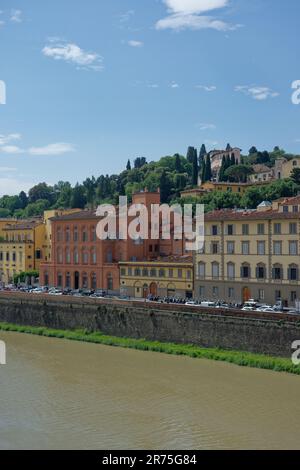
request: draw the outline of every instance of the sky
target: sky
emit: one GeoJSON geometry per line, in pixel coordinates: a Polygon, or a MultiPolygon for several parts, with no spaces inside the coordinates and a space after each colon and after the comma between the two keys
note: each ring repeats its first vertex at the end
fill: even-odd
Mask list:
{"type": "Polygon", "coordinates": [[[149,162],[174,153],[186,154],[188,146],[200,147],[205,142],[207,149],[223,148],[229,143],[240,148],[246,153],[253,144],[260,150],[271,150],[276,144],[289,152],[300,153],[300,107],[292,103],[292,82],[300,79],[298,43],[299,39],[300,0],[52,0],[48,2],[35,0],[0,0],[0,195],[17,193],[43,181],[53,185],[59,181],[81,182],[87,177],[118,173],[126,167],[127,160],[143,155],[149,162]],[[3,83],[6,88],[5,105],[3,97],[3,83]]]}

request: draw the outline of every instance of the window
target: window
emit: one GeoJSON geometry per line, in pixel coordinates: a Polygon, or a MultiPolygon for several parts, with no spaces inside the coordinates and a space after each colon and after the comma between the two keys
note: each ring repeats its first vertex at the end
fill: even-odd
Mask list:
{"type": "Polygon", "coordinates": [[[121,274],[121,276],[125,276],[126,274],[126,269],[125,268],[121,268],[120,272],[121,274]]]}
{"type": "Polygon", "coordinates": [[[275,223],[274,226],[274,234],[279,235],[281,234],[281,223],[275,223]]]}
{"type": "Polygon", "coordinates": [[[234,254],[235,252],[235,243],[231,241],[227,242],[227,253],[230,254],[234,254]]]}
{"type": "Polygon", "coordinates": [[[73,241],[76,242],[78,241],[78,231],[77,227],[74,227],[73,237],[73,241]]]}
{"type": "Polygon", "coordinates": [[[297,281],[299,277],[299,270],[297,266],[295,265],[291,265],[288,270],[288,279],[291,281],[297,281]]]}
{"type": "Polygon", "coordinates": [[[257,231],[258,235],[264,235],[265,233],[265,225],[261,223],[257,225],[257,231]]]}
{"type": "Polygon", "coordinates": [[[143,277],[148,277],[148,275],[149,273],[147,268],[144,268],[143,271],[143,277]]]}
{"type": "Polygon", "coordinates": [[[275,300],[276,302],[281,300],[281,292],[280,290],[276,290],[275,293],[275,300]]]}
{"type": "Polygon", "coordinates": [[[247,279],[251,277],[251,273],[250,266],[248,265],[243,265],[241,268],[241,276],[243,279],[247,279]]]}
{"type": "Polygon", "coordinates": [[[82,258],[83,264],[88,264],[89,258],[88,253],[87,251],[83,251],[82,258]]]}
{"type": "Polygon", "coordinates": [[[205,295],[205,288],[204,286],[200,286],[199,289],[199,295],[202,299],[205,295]]]}
{"type": "Polygon", "coordinates": [[[174,275],[173,270],[173,269],[169,269],[169,278],[173,278],[173,273],[174,275]]]}
{"type": "Polygon", "coordinates": [[[136,275],[134,276],[140,276],[141,275],[141,271],[140,268],[135,268],[134,274],[136,275]]]}
{"type": "Polygon", "coordinates": [[[178,278],[180,278],[181,279],[183,274],[182,269],[178,269],[178,278]]]}
{"type": "Polygon", "coordinates": [[[289,233],[292,235],[296,235],[297,233],[297,223],[290,223],[289,226],[289,233]]]}
{"type": "Polygon", "coordinates": [[[112,251],[110,250],[108,250],[106,254],[106,262],[108,263],[112,263],[112,257],[113,259],[112,251]]]}
{"type": "Polygon", "coordinates": [[[296,241],[289,241],[289,255],[294,256],[298,255],[298,242],[296,241]]]}
{"type": "Polygon", "coordinates": [[[66,230],[65,236],[65,240],[66,242],[70,242],[70,230],[68,227],[66,230]]]}
{"type": "Polygon", "coordinates": [[[213,236],[217,236],[218,234],[218,227],[217,225],[213,225],[212,228],[211,233],[213,236]]]}
{"type": "Polygon", "coordinates": [[[299,207],[297,206],[293,206],[293,213],[298,213],[299,211],[299,207]]]}
{"type": "Polygon", "coordinates": [[[187,270],[187,279],[190,280],[191,280],[192,275],[191,277],[191,271],[189,270],[187,270]]]}
{"type": "Polygon", "coordinates": [[[91,255],[92,263],[92,264],[96,264],[97,262],[97,256],[96,249],[92,249],[91,255]]]}
{"type": "Polygon", "coordinates": [[[82,232],[82,242],[87,242],[87,231],[84,229],[82,232]]]}
{"type": "Polygon", "coordinates": [[[235,295],[235,291],[234,288],[230,288],[232,287],[228,288],[228,298],[233,299],[235,295]]]}
{"type": "Polygon", "coordinates": [[[256,269],[256,275],[257,279],[265,279],[266,277],[266,267],[263,265],[258,265],[256,269]]]}
{"type": "Polygon", "coordinates": [[[74,264],[79,264],[79,257],[77,249],[75,249],[74,252],[74,264]]]}
{"type": "Polygon", "coordinates": [[[61,248],[58,248],[57,251],[57,262],[60,264],[64,263],[63,262],[63,257],[61,248]]]}
{"type": "Polygon", "coordinates": [[[257,244],[257,251],[258,255],[265,255],[265,242],[263,241],[258,241],[257,244]]]}
{"type": "Polygon", "coordinates": [[[57,278],[57,287],[61,288],[63,284],[63,277],[61,273],[58,273],[57,278]]]}
{"type": "Polygon", "coordinates": [[[96,290],[97,286],[97,277],[96,273],[92,273],[91,278],[91,288],[94,290],[96,290]]]}
{"type": "Polygon", "coordinates": [[[219,295],[219,288],[216,286],[214,286],[212,290],[213,294],[214,297],[218,297],[219,295]]]}
{"type": "Polygon", "coordinates": [[[217,263],[212,263],[212,277],[215,278],[219,278],[219,264],[217,263]]]}
{"type": "Polygon", "coordinates": [[[66,264],[70,264],[71,260],[70,251],[68,247],[66,250],[66,264]]]}
{"type": "Polygon", "coordinates": [[[274,280],[282,280],[283,276],[283,271],[281,266],[274,266],[272,272],[273,281],[274,280]]]}
{"type": "Polygon", "coordinates": [[[201,262],[199,263],[198,264],[198,276],[201,278],[205,278],[205,263],[201,262]]]}
{"type": "Polygon", "coordinates": [[[12,261],[15,262],[16,262],[16,254],[14,251],[12,254],[12,261]]]}
{"type": "Polygon", "coordinates": [[[132,276],[132,267],[129,267],[128,270],[128,276],[132,276]]]}
{"type": "Polygon", "coordinates": [[[250,253],[250,246],[249,242],[242,242],[242,254],[245,255],[249,255],[250,253]]]}
{"type": "Polygon", "coordinates": [[[229,236],[234,234],[234,226],[232,225],[228,225],[227,228],[227,235],[229,235],[229,236]]]}
{"type": "Polygon", "coordinates": [[[234,279],[235,277],[235,265],[232,263],[228,263],[227,266],[227,277],[230,279],[234,279]]]}
{"type": "Polygon", "coordinates": [[[70,288],[71,286],[71,276],[69,272],[67,272],[66,275],[66,288],[70,288]]]}
{"type": "Polygon", "coordinates": [[[284,213],[288,213],[289,211],[289,206],[283,206],[283,211],[284,213]]]}
{"type": "Polygon", "coordinates": [[[265,291],[263,289],[259,289],[258,294],[259,300],[264,300],[265,298],[265,291]]]}
{"type": "Polygon", "coordinates": [[[291,291],[291,295],[290,296],[291,302],[295,302],[297,299],[297,292],[295,291],[291,291]]]}
{"type": "Polygon", "coordinates": [[[59,227],[57,230],[57,241],[60,242],[62,238],[61,234],[61,230],[59,227]]]}
{"type": "Polygon", "coordinates": [[[243,224],[242,227],[242,234],[245,235],[249,235],[249,225],[247,224],[243,224]]]}
{"type": "Polygon", "coordinates": [[[276,255],[282,255],[282,242],[280,241],[275,241],[273,247],[273,254],[276,255]]]}
{"type": "Polygon", "coordinates": [[[82,275],[82,287],[83,289],[87,289],[88,287],[88,277],[87,273],[84,272],[82,275]]]}
{"type": "Polygon", "coordinates": [[[41,258],[41,250],[38,249],[38,251],[37,249],[35,255],[36,259],[40,260],[41,258]]]}
{"type": "Polygon", "coordinates": [[[157,270],[152,268],[150,271],[150,276],[153,277],[157,277],[157,270]]]}
{"type": "Polygon", "coordinates": [[[219,250],[219,246],[218,242],[213,242],[211,248],[212,255],[213,254],[218,254],[219,250]]]}

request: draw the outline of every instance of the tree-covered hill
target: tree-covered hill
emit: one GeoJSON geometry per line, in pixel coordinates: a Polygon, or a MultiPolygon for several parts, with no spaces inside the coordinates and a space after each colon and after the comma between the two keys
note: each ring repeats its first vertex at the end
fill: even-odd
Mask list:
{"type": "MultiPolygon", "coordinates": [[[[189,147],[186,156],[177,154],[163,157],[157,162],[147,162],[146,158],[142,157],[135,159],[132,163],[129,159],[124,170],[120,174],[93,176],[73,186],[68,181],[60,181],[52,187],[43,182],[31,188],[27,195],[23,190],[19,195],[11,196],[4,196],[0,198],[0,218],[14,216],[20,218],[41,215],[44,210],[55,208],[90,208],[102,203],[117,203],[119,195],[128,195],[129,201],[133,193],[146,188],[150,191],[155,191],[160,188],[162,202],[167,203],[179,201],[181,191],[197,186],[199,176],[206,180],[210,178],[210,163],[206,157],[207,151],[203,144],[198,154],[197,148],[189,147]]],[[[227,207],[254,207],[264,199],[273,199],[283,196],[292,196],[298,193],[300,189],[300,175],[295,173],[293,180],[275,182],[265,187],[250,189],[243,196],[230,194],[214,193],[209,194],[197,200],[205,203],[208,209],[227,207]]],[[[222,172],[222,181],[243,181],[251,171],[253,165],[259,163],[272,167],[276,159],[283,157],[288,159],[293,157],[276,146],[272,152],[260,152],[253,146],[247,155],[242,156],[242,161],[241,165],[234,166],[234,162],[222,172]]]]}

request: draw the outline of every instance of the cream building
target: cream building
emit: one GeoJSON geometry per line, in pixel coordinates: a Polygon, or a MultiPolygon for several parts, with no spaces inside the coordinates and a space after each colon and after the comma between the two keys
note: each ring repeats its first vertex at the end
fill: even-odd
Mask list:
{"type": "Polygon", "coordinates": [[[195,254],[195,297],[201,299],[215,299],[224,300],[232,303],[245,301],[252,298],[262,302],[273,304],[280,300],[287,306],[295,306],[295,300],[300,298],[299,254],[300,244],[300,197],[281,199],[272,203],[263,203],[255,210],[221,210],[206,214],[205,221],[205,244],[203,252],[195,254]]]}

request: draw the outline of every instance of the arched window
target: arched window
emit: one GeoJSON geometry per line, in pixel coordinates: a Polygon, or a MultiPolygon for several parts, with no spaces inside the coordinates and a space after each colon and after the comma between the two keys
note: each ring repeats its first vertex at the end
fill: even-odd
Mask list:
{"type": "Polygon", "coordinates": [[[113,277],[111,273],[110,272],[107,276],[107,289],[110,291],[114,290],[113,289],[113,277]]]}
{"type": "Polygon", "coordinates": [[[165,270],[164,269],[160,269],[159,272],[159,277],[161,278],[165,277],[165,270]]]}
{"type": "Polygon", "coordinates": [[[199,262],[198,265],[198,276],[201,278],[205,278],[206,266],[204,262],[199,262]]]}
{"type": "Polygon", "coordinates": [[[85,271],[82,275],[82,287],[83,289],[87,289],[88,287],[88,276],[86,272],[85,271]]]}
{"type": "Polygon", "coordinates": [[[290,264],[288,268],[288,279],[291,281],[298,281],[299,279],[299,266],[295,264],[290,264]]]}
{"type": "Polygon", "coordinates": [[[63,277],[61,273],[58,273],[57,276],[57,287],[61,288],[63,284],[63,277]]]}
{"type": "Polygon", "coordinates": [[[59,246],[57,249],[57,262],[58,264],[62,264],[63,262],[63,257],[62,250],[59,246]]]}
{"type": "Polygon", "coordinates": [[[97,277],[96,273],[92,273],[91,276],[91,288],[94,290],[98,289],[97,288],[97,277]]]}
{"type": "Polygon", "coordinates": [[[145,268],[143,270],[143,277],[148,277],[148,273],[149,275],[148,271],[148,270],[149,269],[145,268]]]}
{"type": "Polygon", "coordinates": [[[283,269],[281,264],[274,264],[272,270],[272,276],[273,280],[283,280],[283,269]]]}
{"type": "Polygon", "coordinates": [[[79,257],[77,248],[75,248],[74,251],[74,264],[79,264],[79,257]]]}
{"type": "Polygon", "coordinates": [[[78,230],[77,226],[75,226],[73,232],[73,240],[74,242],[78,242],[78,230]]]}
{"type": "Polygon", "coordinates": [[[91,260],[92,264],[97,264],[97,255],[96,248],[92,248],[91,253],[91,260]]]}
{"type": "Polygon", "coordinates": [[[62,240],[62,234],[61,227],[58,227],[56,233],[57,242],[61,242],[62,240]]]}
{"type": "Polygon", "coordinates": [[[89,259],[89,255],[87,250],[85,249],[83,249],[82,254],[82,263],[86,265],[87,263],[88,265],[89,259]]]}
{"type": "Polygon", "coordinates": [[[227,275],[228,279],[235,279],[235,264],[231,262],[230,261],[227,265],[227,275]]]}
{"type": "Polygon", "coordinates": [[[250,279],[251,277],[251,269],[249,264],[248,263],[244,263],[241,267],[241,278],[246,279],[250,279]]]}
{"type": "Polygon", "coordinates": [[[88,234],[86,228],[87,227],[83,227],[82,232],[82,242],[84,243],[88,241],[88,234]]]}
{"type": "Polygon", "coordinates": [[[141,276],[141,272],[140,268],[136,268],[134,272],[135,272],[135,276],[141,276]]]}
{"type": "Polygon", "coordinates": [[[215,262],[213,262],[212,265],[212,277],[215,279],[219,278],[220,274],[220,270],[219,263],[215,262]]]}
{"type": "Polygon", "coordinates": [[[66,254],[65,252],[66,260],[66,264],[70,264],[71,262],[71,258],[70,249],[68,248],[66,248],[66,254]]]}
{"type": "Polygon", "coordinates": [[[256,278],[258,279],[262,279],[262,280],[266,279],[266,275],[267,273],[266,269],[266,265],[262,263],[259,263],[256,268],[256,278]]]}
{"type": "Polygon", "coordinates": [[[66,229],[65,236],[65,240],[67,243],[70,242],[70,229],[68,226],[66,229]]]}

